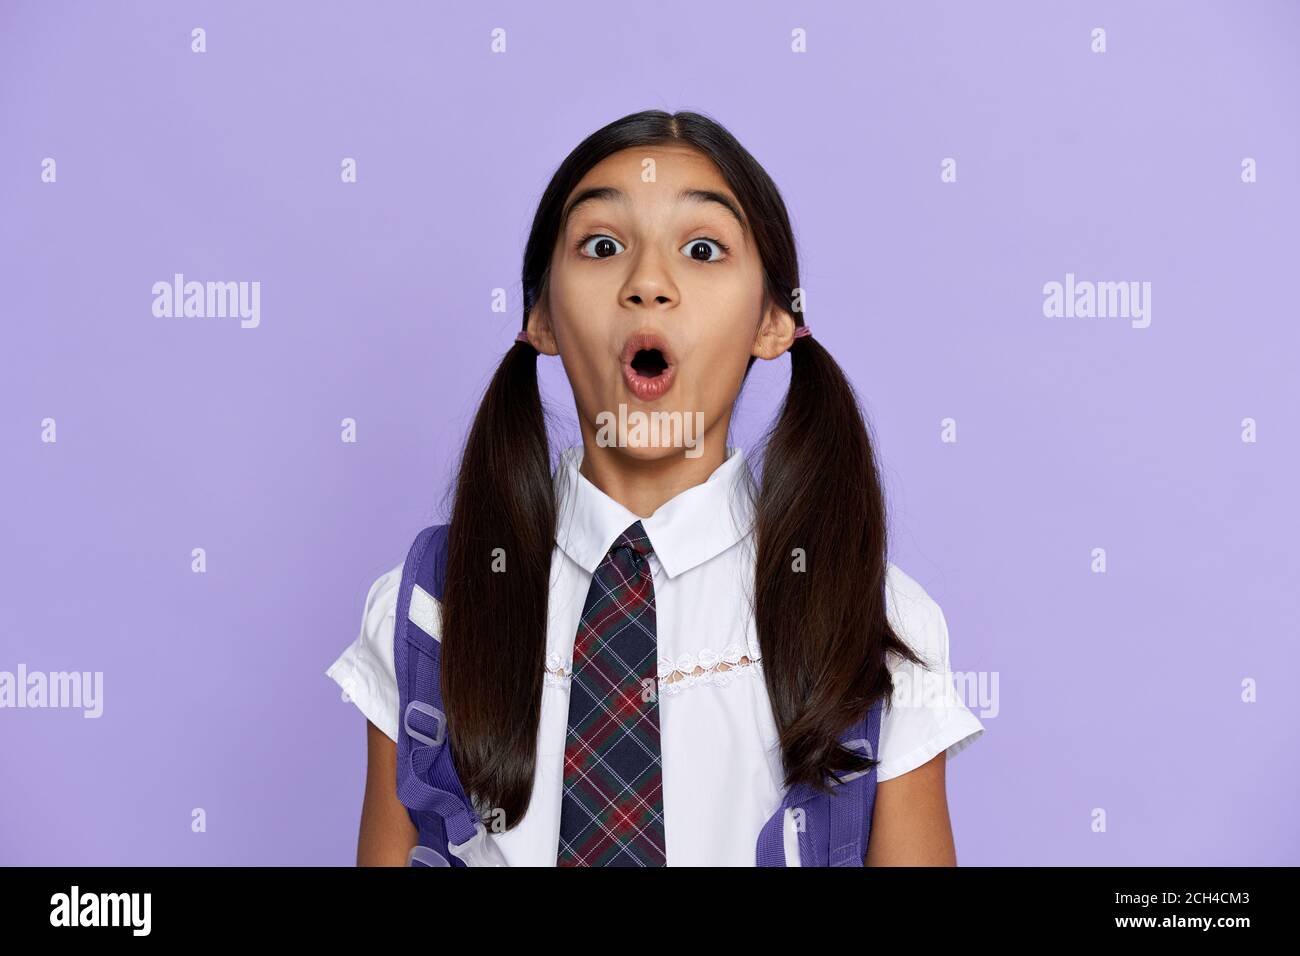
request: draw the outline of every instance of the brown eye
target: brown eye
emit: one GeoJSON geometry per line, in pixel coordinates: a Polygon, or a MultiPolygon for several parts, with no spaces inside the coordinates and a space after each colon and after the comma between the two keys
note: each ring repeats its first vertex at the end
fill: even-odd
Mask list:
{"type": "Polygon", "coordinates": [[[581,254],[590,258],[607,258],[617,254],[623,248],[617,241],[606,235],[595,235],[582,238],[579,244],[579,250],[581,254]]]}
{"type": "Polygon", "coordinates": [[[717,240],[705,238],[696,238],[682,248],[683,253],[697,261],[706,262],[715,262],[722,261],[722,255],[728,251],[727,247],[717,240]],[[719,255],[713,255],[713,248],[718,249],[719,255]]]}

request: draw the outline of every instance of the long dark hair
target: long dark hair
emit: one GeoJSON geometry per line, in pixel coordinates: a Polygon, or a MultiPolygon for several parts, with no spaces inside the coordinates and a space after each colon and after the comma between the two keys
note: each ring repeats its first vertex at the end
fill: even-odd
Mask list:
{"type": "MultiPolygon", "coordinates": [[[[754,614],[768,690],[784,762],[785,783],[828,787],[828,777],[866,769],[878,762],[840,746],[838,736],[892,689],[886,651],[922,663],[890,627],[885,613],[886,531],[883,495],[869,436],[854,391],[837,363],[815,338],[798,337],[790,349],[791,381],[779,415],[763,439],[762,479],[756,503],[754,614]]],[[[557,514],[545,420],[537,379],[536,350],[524,341],[510,347],[487,388],[464,447],[450,521],[449,558],[442,612],[442,682],[455,761],[462,783],[482,813],[501,812],[506,828],[516,825],[527,809],[533,780],[545,664],[548,592],[557,514]],[[505,554],[507,573],[493,573],[493,558],[505,554]]],[[[766,299],[779,303],[802,325],[795,243],[784,201],[768,174],[726,129],[701,113],[653,111],[628,115],[587,136],[558,167],[541,198],[525,249],[522,272],[523,327],[533,306],[546,295],[550,263],[566,198],[588,171],[605,158],[628,147],[691,145],[714,163],[745,211],[764,267],[766,299]]]]}

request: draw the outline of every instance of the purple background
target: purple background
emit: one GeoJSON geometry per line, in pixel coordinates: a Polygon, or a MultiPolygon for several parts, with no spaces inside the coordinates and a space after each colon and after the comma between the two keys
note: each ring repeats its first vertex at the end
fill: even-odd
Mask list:
{"type": "MultiPolygon", "coordinates": [[[[682,3],[624,4],[8,3],[0,7],[0,249],[5,299],[0,396],[4,507],[0,512],[0,669],[104,671],[104,716],[88,721],[76,710],[0,710],[0,862],[65,864],[351,864],[364,782],[364,720],[323,671],[356,635],[369,583],[402,558],[419,529],[441,517],[447,481],[480,392],[519,324],[519,259],[538,196],[555,166],[589,131],[639,108],[699,109],[722,121],[757,156],[783,190],[800,242],[809,323],[856,383],[873,423],[891,505],[891,556],[944,607],[956,670],[997,672],[1000,712],[948,770],[951,812],[961,864],[1294,864],[1300,861],[1297,791],[1297,510],[1296,277],[1298,35],[1295,3],[682,3]],[[151,285],[178,272],[190,279],[262,282],[261,323],[153,317],[151,285]],[[1069,272],[1081,279],[1152,282],[1152,321],[1044,318],[1042,285],[1069,272]],[[342,157],[358,159],[359,183],[340,183],[342,157]],[[489,53],[491,28],[508,30],[508,53],[489,53]],[[190,53],[191,27],[207,28],[208,52],[190,53]],[[1107,548],[1108,574],[1090,572],[1091,548],[1107,548]],[[793,27],[808,29],[808,53],[789,52],[793,27]],[[190,573],[191,548],[207,549],[208,573],[190,573]],[[1108,53],[1090,52],[1092,27],[1107,28],[1108,53]],[[939,163],[956,157],[959,182],[940,183],[939,163]],[[58,183],[40,182],[42,158],[58,160],[58,183]],[[44,417],[58,419],[58,443],[39,441],[44,417]],[[358,420],[358,443],[340,442],[342,418],[358,420]],[[960,441],[940,443],[940,420],[952,416],[960,441]],[[190,832],[191,808],[207,810],[207,833],[190,832]],[[1239,180],[1245,156],[1258,160],[1258,183],[1239,180]],[[496,287],[509,291],[509,313],[489,310],[496,287]],[[1258,680],[1258,703],[1241,702],[1242,679],[1258,680]],[[1092,808],[1107,810],[1107,833],[1090,831],[1092,808]],[[1258,421],[1258,443],[1239,439],[1246,416],[1258,421]]],[[[783,393],[787,361],[756,366],[733,438],[749,450],[783,393]]],[[[559,360],[543,359],[561,445],[578,438],[559,360]]]]}

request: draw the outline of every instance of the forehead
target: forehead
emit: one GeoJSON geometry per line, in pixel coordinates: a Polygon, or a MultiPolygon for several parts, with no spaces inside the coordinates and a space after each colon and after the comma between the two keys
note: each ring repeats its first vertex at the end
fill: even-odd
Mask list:
{"type": "Polygon", "coordinates": [[[582,179],[574,191],[607,180],[615,180],[625,184],[629,179],[641,182],[643,169],[653,162],[656,180],[684,181],[689,179],[711,188],[726,188],[725,182],[712,161],[696,149],[686,146],[664,145],[627,148],[610,155],[595,165],[582,179]]]}
{"type": "Polygon", "coordinates": [[[564,224],[584,210],[603,209],[613,205],[659,212],[670,206],[687,205],[706,208],[711,205],[715,210],[735,219],[743,230],[745,217],[740,204],[711,160],[693,148],[681,146],[647,146],[626,149],[610,155],[587,172],[566,198],[563,219],[564,224]],[[653,169],[653,180],[647,178],[653,169]]]}

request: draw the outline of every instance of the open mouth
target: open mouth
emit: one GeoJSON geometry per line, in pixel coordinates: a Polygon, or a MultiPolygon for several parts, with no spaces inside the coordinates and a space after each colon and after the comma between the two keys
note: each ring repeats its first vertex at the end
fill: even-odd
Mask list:
{"type": "Polygon", "coordinates": [[[633,369],[640,375],[651,378],[657,377],[667,369],[668,364],[661,351],[657,348],[639,349],[632,358],[631,364],[633,369]]]}
{"type": "Polygon", "coordinates": [[[661,397],[670,389],[675,375],[676,365],[665,341],[655,333],[645,332],[632,335],[625,344],[621,357],[625,382],[636,397],[644,401],[652,401],[661,397]]]}

